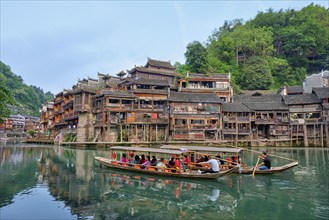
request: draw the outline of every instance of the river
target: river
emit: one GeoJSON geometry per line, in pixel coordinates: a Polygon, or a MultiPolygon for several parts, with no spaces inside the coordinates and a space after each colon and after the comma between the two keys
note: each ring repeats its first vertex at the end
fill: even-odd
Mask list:
{"type": "MultiPolygon", "coordinates": [[[[144,219],[271,219],[329,219],[329,148],[269,148],[266,152],[273,154],[298,160],[300,165],[285,172],[271,175],[242,175],[234,174],[215,180],[198,181],[143,175],[103,168],[94,160],[94,156],[110,157],[110,151],[101,149],[71,149],[66,147],[47,145],[8,144],[2,143],[0,150],[1,155],[0,180],[0,219],[144,219]]],[[[252,162],[256,161],[257,155],[249,153],[251,155],[245,155],[246,159],[252,162]]],[[[282,163],[281,159],[271,157],[274,165],[282,163]]]]}

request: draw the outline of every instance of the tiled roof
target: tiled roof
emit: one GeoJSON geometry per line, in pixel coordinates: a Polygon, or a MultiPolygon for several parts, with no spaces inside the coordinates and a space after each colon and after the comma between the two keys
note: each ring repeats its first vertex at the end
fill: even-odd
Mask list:
{"type": "Polygon", "coordinates": [[[253,96],[262,95],[268,95],[275,94],[275,92],[271,90],[241,90],[241,94],[244,95],[249,95],[253,96]]]}
{"type": "Polygon", "coordinates": [[[288,106],[283,102],[282,101],[278,101],[278,102],[244,102],[243,104],[247,106],[250,109],[256,111],[269,111],[284,110],[288,110],[288,106]]]}
{"type": "Polygon", "coordinates": [[[197,78],[212,79],[225,79],[229,78],[229,75],[227,74],[221,74],[217,73],[216,75],[216,73],[208,74],[192,73],[191,75],[190,73],[189,79],[197,78]]]}
{"type": "Polygon", "coordinates": [[[259,96],[243,95],[238,95],[233,97],[234,102],[238,102],[242,103],[249,102],[278,102],[282,100],[282,96],[279,94],[263,94],[259,96]]]}
{"type": "Polygon", "coordinates": [[[322,99],[329,98],[329,87],[316,87],[311,89],[313,90],[312,93],[316,94],[318,98],[322,99]]]}
{"type": "Polygon", "coordinates": [[[314,94],[310,94],[304,93],[306,94],[298,95],[291,95],[283,96],[284,102],[288,105],[297,105],[310,104],[314,104],[321,103],[321,100],[314,94]]]}
{"type": "Polygon", "coordinates": [[[83,88],[78,88],[70,91],[71,94],[76,94],[84,92],[95,94],[96,94],[97,90],[97,88],[91,88],[85,87],[83,88]]]}
{"type": "Polygon", "coordinates": [[[148,61],[146,65],[144,66],[147,67],[149,65],[158,67],[160,68],[175,69],[175,67],[171,65],[170,61],[165,61],[155,60],[148,58],[148,61]]]}
{"type": "Polygon", "coordinates": [[[117,87],[120,82],[121,82],[120,79],[111,78],[107,83],[107,85],[108,85],[112,87],[117,87]]]}
{"type": "Polygon", "coordinates": [[[241,103],[223,103],[222,107],[222,111],[225,112],[250,112],[250,109],[248,107],[241,103]]]}
{"type": "Polygon", "coordinates": [[[160,75],[175,76],[177,74],[173,71],[172,71],[156,69],[141,67],[137,67],[133,68],[134,69],[128,71],[129,74],[130,72],[130,74],[134,72],[135,71],[143,72],[145,73],[149,73],[153,74],[160,75]]]}
{"type": "Polygon", "coordinates": [[[160,86],[164,86],[169,87],[169,83],[168,80],[154,79],[147,79],[140,77],[142,78],[138,78],[126,84],[129,85],[143,85],[160,86]]]}
{"type": "Polygon", "coordinates": [[[325,110],[329,110],[329,103],[322,103],[322,105],[325,110]]]}
{"type": "Polygon", "coordinates": [[[301,86],[288,86],[287,89],[287,94],[291,94],[302,93],[300,94],[304,93],[303,87],[301,86]]]}
{"type": "Polygon", "coordinates": [[[107,96],[117,97],[128,98],[136,98],[138,97],[133,94],[125,91],[115,91],[107,90],[103,90],[102,93],[103,94],[107,96]]]}
{"type": "Polygon", "coordinates": [[[183,102],[202,103],[221,103],[221,99],[213,93],[195,93],[177,92],[171,92],[170,94],[169,101],[176,102],[183,102]]]}

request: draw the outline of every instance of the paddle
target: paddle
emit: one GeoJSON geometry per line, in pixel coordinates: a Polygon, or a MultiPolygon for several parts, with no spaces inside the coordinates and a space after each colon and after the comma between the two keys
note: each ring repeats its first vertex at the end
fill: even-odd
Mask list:
{"type": "Polygon", "coordinates": [[[256,169],[260,159],[258,156],[258,159],[253,171],[252,176],[256,175],[255,174],[256,169]]]}

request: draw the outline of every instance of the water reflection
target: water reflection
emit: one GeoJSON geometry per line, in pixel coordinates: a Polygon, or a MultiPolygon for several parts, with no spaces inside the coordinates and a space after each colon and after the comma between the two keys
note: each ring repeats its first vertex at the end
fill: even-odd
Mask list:
{"type": "Polygon", "coordinates": [[[124,216],[143,218],[154,218],[159,219],[181,217],[193,217],[197,212],[200,218],[200,214],[207,215],[207,213],[221,213],[222,216],[231,217],[234,215],[234,211],[236,204],[236,199],[232,196],[216,182],[208,182],[208,186],[203,183],[171,179],[155,178],[148,176],[126,174],[119,171],[112,171],[103,172],[100,170],[94,175],[96,179],[101,179],[102,183],[100,194],[104,203],[117,204],[119,208],[122,203],[130,205],[122,209],[116,211],[124,216]],[[218,193],[225,190],[225,193],[218,193]]]}
{"type": "MultiPolygon", "coordinates": [[[[263,212],[249,212],[262,208],[266,213],[274,218],[291,218],[304,217],[309,219],[329,217],[328,180],[327,174],[329,157],[328,150],[322,149],[282,149],[276,152],[282,155],[291,155],[300,161],[301,165],[283,174],[266,176],[257,175],[253,179],[252,175],[230,175],[215,181],[203,181],[156,177],[103,168],[92,158],[96,156],[110,157],[110,152],[103,150],[68,149],[57,146],[41,146],[14,145],[0,148],[1,160],[0,210],[5,211],[10,204],[14,206],[17,202],[14,198],[25,192],[34,191],[40,187],[48,191],[55,200],[63,202],[65,207],[69,208],[71,217],[77,217],[81,219],[166,219],[186,218],[197,219],[207,218],[214,219],[220,217],[226,219],[239,218],[264,218],[263,212]]],[[[26,211],[26,216],[29,216],[29,210],[19,209],[20,213],[26,211]]],[[[55,212],[51,218],[61,218],[55,212]]]]}

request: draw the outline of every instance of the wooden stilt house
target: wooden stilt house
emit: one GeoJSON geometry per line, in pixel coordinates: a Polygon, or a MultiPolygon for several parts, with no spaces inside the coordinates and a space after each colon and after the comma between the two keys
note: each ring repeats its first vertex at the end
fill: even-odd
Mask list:
{"type": "Polygon", "coordinates": [[[173,92],[171,92],[169,97],[170,109],[170,128],[171,138],[174,140],[220,140],[221,126],[220,114],[221,110],[221,99],[213,93],[209,94],[201,93],[173,92]]]}

